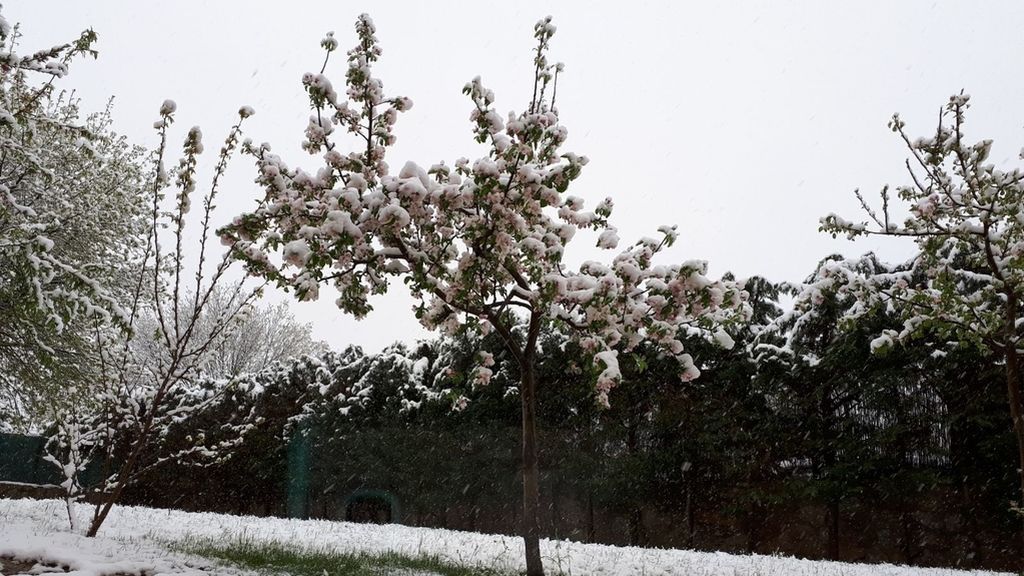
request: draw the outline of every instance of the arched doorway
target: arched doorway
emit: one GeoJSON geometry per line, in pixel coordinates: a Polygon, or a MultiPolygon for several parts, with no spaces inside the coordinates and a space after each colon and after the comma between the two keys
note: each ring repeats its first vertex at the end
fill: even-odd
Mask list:
{"type": "Polygon", "coordinates": [[[350,494],[345,503],[345,520],[350,522],[384,524],[399,523],[399,508],[397,498],[388,492],[376,490],[359,490],[350,494]]]}

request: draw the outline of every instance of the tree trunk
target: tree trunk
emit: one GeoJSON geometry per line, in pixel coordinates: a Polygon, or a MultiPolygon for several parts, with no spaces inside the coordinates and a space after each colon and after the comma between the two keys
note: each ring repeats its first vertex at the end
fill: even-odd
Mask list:
{"type": "Polygon", "coordinates": [[[913,565],[920,554],[920,547],[918,546],[917,527],[917,522],[914,516],[913,511],[909,510],[909,504],[905,502],[901,505],[906,508],[900,512],[900,521],[902,530],[902,534],[899,542],[904,562],[909,565],[913,565]]]}
{"type": "MultiPolygon", "coordinates": [[[[629,545],[634,546],[646,546],[646,541],[643,522],[642,511],[638,502],[635,494],[631,494],[629,500],[630,508],[627,520],[629,545]]],[[[630,457],[635,457],[638,451],[638,427],[639,417],[631,417],[627,424],[627,452],[630,457]]],[[[634,410],[639,409],[636,406],[634,410]]]]}
{"type": "Polygon", "coordinates": [[[549,506],[551,513],[551,520],[552,528],[550,533],[554,539],[558,539],[560,534],[560,528],[561,513],[559,505],[559,501],[561,496],[561,481],[559,477],[556,477],[552,487],[551,501],[549,506]]]}
{"type": "Polygon", "coordinates": [[[974,488],[971,484],[965,482],[962,486],[963,501],[961,513],[964,519],[963,524],[967,529],[961,532],[966,534],[967,542],[967,549],[969,549],[970,566],[978,570],[984,566],[987,552],[978,521],[978,516],[975,512],[977,508],[977,500],[974,488]]]}
{"type": "Polygon", "coordinates": [[[687,529],[687,535],[686,544],[687,548],[694,549],[695,533],[695,522],[691,483],[687,479],[686,487],[685,518],[687,529]]]}
{"type": "Polygon", "coordinates": [[[534,351],[529,348],[525,351],[521,374],[523,473],[523,508],[522,531],[524,540],[527,569],[527,576],[543,576],[544,572],[541,559],[539,544],[540,531],[538,514],[539,510],[539,475],[536,427],[536,380],[534,362],[534,351]]]}
{"type": "Polygon", "coordinates": [[[831,498],[827,505],[827,512],[828,536],[827,549],[828,559],[836,561],[840,560],[840,545],[839,541],[840,527],[840,504],[838,498],[831,498]]]}
{"type": "MultiPolygon", "coordinates": [[[[144,404],[140,411],[140,415],[143,419],[143,424],[135,441],[131,446],[129,454],[117,474],[117,482],[114,489],[95,509],[94,516],[86,535],[88,537],[95,537],[112,508],[120,499],[122,493],[129,481],[139,458],[148,444],[149,434],[151,433],[157,408],[161,403],[171,383],[165,378],[160,387],[153,398],[150,408],[147,410],[144,404]]],[[[168,369],[170,374],[177,369],[179,359],[174,360],[168,369]]]]}
{"type": "Polygon", "coordinates": [[[628,519],[629,539],[630,546],[638,546],[643,547],[647,545],[646,532],[644,527],[642,509],[637,506],[632,506],[628,519]]]}
{"type": "Polygon", "coordinates": [[[591,543],[595,543],[595,519],[593,497],[593,493],[588,493],[587,504],[587,531],[586,542],[591,543]]]}
{"type": "Polygon", "coordinates": [[[88,537],[95,537],[112,508],[120,499],[122,493],[131,474],[135,469],[136,462],[148,440],[148,435],[152,422],[152,418],[148,418],[139,436],[128,457],[118,472],[118,480],[113,491],[108,494],[97,506],[94,516],[86,535],[88,537]]]}
{"type": "Polygon", "coordinates": [[[511,526],[509,529],[509,533],[513,534],[516,533],[520,525],[518,513],[521,508],[521,504],[515,504],[511,506],[511,526]]]}
{"type": "Polygon", "coordinates": [[[765,518],[764,508],[758,500],[750,503],[746,516],[747,522],[747,554],[757,554],[761,546],[762,530],[765,518]]]}
{"type": "Polygon", "coordinates": [[[68,515],[70,528],[71,528],[72,532],[78,532],[78,524],[77,517],[75,513],[75,498],[70,494],[68,494],[65,499],[66,510],[68,515]]]}
{"type": "Polygon", "coordinates": [[[107,517],[115,502],[119,500],[124,484],[119,482],[112,494],[100,504],[97,505],[97,510],[86,534],[86,537],[95,537],[99,529],[107,517]]]}

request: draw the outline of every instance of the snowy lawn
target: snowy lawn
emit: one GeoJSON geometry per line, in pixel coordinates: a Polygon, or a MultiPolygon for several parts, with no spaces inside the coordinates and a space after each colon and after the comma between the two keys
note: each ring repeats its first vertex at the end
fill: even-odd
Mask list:
{"type": "Polygon", "coordinates": [[[275,543],[261,542],[246,538],[230,542],[210,540],[191,540],[171,547],[202,556],[225,560],[240,566],[257,569],[266,569],[295,576],[343,575],[348,576],[381,576],[386,574],[392,576],[511,576],[507,571],[460,566],[442,560],[435,556],[412,557],[392,552],[374,553],[354,553],[340,552],[326,548],[299,547],[275,543]]]}
{"type": "MultiPolygon", "coordinates": [[[[223,574],[246,574],[243,569],[220,566],[194,553],[233,560],[244,566],[275,564],[259,554],[295,557],[283,561],[297,567],[292,573],[314,573],[306,569],[324,570],[317,562],[328,561],[332,554],[342,558],[391,558],[399,568],[383,569],[376,573],[414,575],[451,573],[444,566],[460,566],[487,573],[514,573],[523,569],[521,539],[513,537],[390,525],[384,526],[309,520],[243,517],[116,506],[102,529],[100,538],[89,540],[69,532],[64,508],[60,501],[0,500],[0,557],[26,557],[67,567],[74,576],[193,574],[202,571],[223,574]],[[425,557],[428,564],[415,563],[425,557]]],[[[541,548],[549,573],[571,575],[597,574],[612,576],[640,575],[733,576],[977,576],[997,573],[822,562],[770,556],[750,556],[658,549],[647,549],[544,540],[541,548]]],[[[83,524],[89,509],[80,506],[83,524]]]]}

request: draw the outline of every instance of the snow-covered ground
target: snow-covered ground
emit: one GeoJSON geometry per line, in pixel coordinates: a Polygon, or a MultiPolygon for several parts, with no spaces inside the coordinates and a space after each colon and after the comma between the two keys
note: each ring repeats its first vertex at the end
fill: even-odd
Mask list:
{"type": "MultiPolygon", "coordinates": [[[[0,500],[0,556],[41,558],[69,566],[75,576],[101,576],[113,574],[155,574],[210,572],[240,575],[244,572],[230,570],[196,558],[168,552],[162,544],[192,538],[208,538],[223,542],[238,538],[279,543],[294,547],[345,552],[376,552],[393,551],[408,555],[432,554],[457,564],[505,569],[513,572],[523,568],[521,541],[513,537],[392,525],[374,525],[308,520],[245,517],[116,506],[101,531],[101,538],[88,539],[69,532],[64,507],[60,501],[0,500]]],[[[549,573],[561,572],[567,575],[646,576],[678,575],[701,576],[979,576],[998,573],[823,562],[771,556],[749,556],[661,549],[648,549],[557,541],[542,541],[542,550],[549,573]]],[[[89,509],[79,507],[83,522],[89,509]]]]}
{"type": "MultiPolygon", "coordinates": [[[[63,504],[57,501],[13,500],[0,499],[0,576],[30,571],[34,574],[55,572],[62,576],[107,576],[116,575],[157,576],[163,574],[173,574],[183,576],[198,576],[214,572],[227,576],[248,576],[247,572],[218,565],[211,560],[170,552],[164,546],[140,534],[131,536],[126,528],[117,539],[110,534],[90,539],[70,531],[63,504]]],[[[155,517],[150,520],[150,527],[158,521],[155,517]]],[[[115,522],[122,523],[119,516],[115,522]]]]}

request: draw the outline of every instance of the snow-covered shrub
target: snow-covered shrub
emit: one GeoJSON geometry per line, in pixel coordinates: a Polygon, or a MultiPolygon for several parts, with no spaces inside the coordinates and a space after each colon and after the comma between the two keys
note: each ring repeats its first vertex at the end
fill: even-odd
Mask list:
{"type": "Polygon", "coordinates": [[[145,236],[145,198],[139,193],[144,181],[144,152],[111,130],[110,109],[89,116],[82,113],[72,91],[62,86],[76,57],[96,54],[92,47],[97,35],[89,29],[73,42],[34,52],[19,51],[20,32],[0,16],[0,318],[0,430],[39,431],[54,416],[53,409],[76,399],[73,393],[97,377],[95,334],[106,333],[124,321],[126,297],[130,291],[133,266],[139,259],[145,236]]]}

